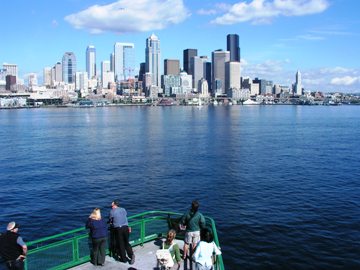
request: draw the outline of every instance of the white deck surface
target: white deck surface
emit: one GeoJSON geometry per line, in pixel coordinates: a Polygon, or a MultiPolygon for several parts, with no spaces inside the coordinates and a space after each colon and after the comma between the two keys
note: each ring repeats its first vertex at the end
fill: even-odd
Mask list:
{"type": "MultiPolygon", "coordinates": [[[[114,270],[112,269],[121,270],[158,270],[160,269],[158,265],[155,253],[156,253],[156,250],[160,249],[163,240],[155,240],[148,243],[144,244],[144,246],[139,246],[133,247],[134,252],[135,256],[135,262],[132,266],[128,263],[124,263],[117,261],[111,257],[107,256],[105,262],[105,266],[94,266],[89,262],[70,269],[75,270],[90,270],[95,269],[100,270],[114,270]]],[[[195,267],[191,267],[188,258],[185,263],[183,260],[181,263],[181,270],[186,270],[195,269],[195,267]]],[[[183,246],[183,241],[179,240],[176,240],[182,252],[183,246]]]]}

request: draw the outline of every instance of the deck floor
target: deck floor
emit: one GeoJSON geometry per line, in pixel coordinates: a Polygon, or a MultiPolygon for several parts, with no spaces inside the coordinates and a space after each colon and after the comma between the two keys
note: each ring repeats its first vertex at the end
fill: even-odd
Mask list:
{"type": "MultiPolygon", "coordinates": [[[[113,258],[108,256],[106,257],[104,266],[95,266],[89,262],[70,269],[75,270],[90,270],[94,269],[103,270],[114,270],[112,269],[121,270],[160,270],[156,257],[156,251],[161,248],[162,240],[160,239],[146,243],[142,246],[137,246],[133,247],[135,255],[135,262],[132,266],[128,263],[124,263],[117,261],[113,258]]],[[[192,265],[190,265],[190,261],[187,259],[186,261],[182,261],[180,269],[183,270],[191,270],[196,268],[192,265]]],[[[179,240],[176,240],[181,250],[183,249],[183,241],[179,240]]]]}

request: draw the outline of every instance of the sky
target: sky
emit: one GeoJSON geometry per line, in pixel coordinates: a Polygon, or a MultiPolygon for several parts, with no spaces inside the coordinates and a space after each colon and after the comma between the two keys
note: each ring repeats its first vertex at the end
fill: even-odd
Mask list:
{"type": "Polygon", "coordinates": [[[360,18],[358,14],[360,9],[360,1],[355,0],[156,0],[13,0],[2,1],[0,14],[2,22],[0,45],[0,69],[3,63],[17,64],[20,77],[26,81],[28,73],[37,73],[41,82],[44,67],[52,67],[56,62],[61,61],[63,54],[68,51],[74,52],[77,59],[77,71],[85,71],[85,54],[87,45],[95,45],[97,53],[96,59],[99,70],[101,61],[109,59],[115,42],[130,42],[135,44],[137,68],[145,59],[145,49],[146,39],[153,33],[160,38],[162,59],[179,59],[182,66],[183,50],[189,48],[198,48],[198,55],[207,55],[210,60],[212,51],[219,49],[226,49],[226,34],[238,34],[240,39],[241,61],[241,75],[245,77],[266,79],[282,85],[290,85],[294,82],[297,69],[302,73],[302,83],[305,90],[330,92],[335,91],[352,93],[360,91],[360,18]]]}

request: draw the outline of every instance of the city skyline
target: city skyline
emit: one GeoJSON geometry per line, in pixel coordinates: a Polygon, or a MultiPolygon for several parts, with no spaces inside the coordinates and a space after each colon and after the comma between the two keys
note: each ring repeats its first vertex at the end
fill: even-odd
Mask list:
{"type": "Polygon", "coordinates": [[[242,64],[241,75],[270,80],[281,84],[290,85],[295,82],[295,73],[300,69],[303,87],[308,90],[354,92],[360,90],[360,71],[358,61],[360,55],[358,47],[360,21],[356,17],[356,10],[360,5],[357,1],[329,0],[311,0],[299,1],[283,0],[267,1],[263,0],[245,1],[209,1],[153,0],[144,0],[141,5],[135,0],[128,5],[128,1],[98,1],[66,0],[48,7],[45,3],[33,1],[8,1],[3,3],[4,10],[16,10],[22,19],[17,21],[12,12],[5,12],[2,16],[4,21],[11,22],[11,27],[3,27],[2,35],[7,38],[0,44],[0,63],[18,64],[19,76],[24,79],[27,74],[36,73],[41,79],[44,67],[51,67],[61,60],[65,52],[74,52],[77,59],[77,71],[86,71],[85,53],[87,46],[94,45],[96,49],[96,64],[99,68],[102,61],[108,61],[115,42],[129,42],[135,45],[136,68],[139,69],[140,63],[145,61],[145,41],[153,32],[161,41],[161,63],[165,59],[178,59],[183,67],[183,50],[189,48],[197,49],[200,56],[204,55],[211,59],[212,52],[218,49],[226,50],[226,34],[239,34],[242,64]],[[131,17],[132,11],[136,11],[137,18],[131,17]],[[122,14],[117,18],[115,11],[122,14]]]}

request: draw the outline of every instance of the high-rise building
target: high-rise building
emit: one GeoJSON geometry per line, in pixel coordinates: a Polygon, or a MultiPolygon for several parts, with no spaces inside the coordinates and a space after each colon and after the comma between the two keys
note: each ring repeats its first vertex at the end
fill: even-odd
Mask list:
{"type": "Polygon", "coordinates": [[[240,62],[240,53],[239,40],[239,36],[236,34],[228,34],[227,37],[227,51],[231,52],[230,53],[230,61],[235,62],[240,62]]]}
{"type": "Polygon", "coordinates": [[[86,93],[87,95],[88,91],[89,83],[88,76],[87,72],[76,72],[76,76],[75,87],[76,90],[80,90],[82,93],[86,93]]]}
{"type": "Polygon", "coordinates": [[[52,76],[51,69],[52,71],[51,67],[45,67],[43,71],[43,85],[47,87],[50,87],[51,85],[51,80],[52,76]]]}
{"type": "Polygon", "coordinates": [[[115,56],[113,51],[110,55],[110,71],[114,72],[115,68],[115,62],[114,64],[115,60],[115,56]]]}
{"type": "Polygon", "coordinates": [[[52,86],[56,85],[57,82],[61,82],[63,81],[62,70],[62,64],[59,62],[57,62],[52,69],[51,74],[51,84],[52,86]]]}
{"type": "Polygon", "coordinates": [[[212,91],[213,95],[220,95],[225,94],[225,63],[229,61],[230,61],[230,51],[217,50],[213,52],[212,53],[212,83],[213,87],[212,91]]]}
{"type": "Polygon", "coordinates": [[[240,66],[240,62],[231,62],[231,61],[225,63],[225,91],[227,92],[231,89],[240,89],[241,87],[241,83],[240,66]]]}
{"type": "Polygon", "coordinates": [[[64,82],[69,84],[71,83],[75,83],[76,65],[76,58],[74,53],[72,52],[66,52],[63,57],[62,60],[62,74],[63,80],[64,82]]]}
{"type": "Polygon", "coordinates": [[[104,88],[108,88],[110,83],[113,82],[114,82],[114,74],[111,70],[111,64],[109,60],[104,60],[106,61],[102,61],[101,66],[101,77],[102,87],[104,88]]]}
{"type": "Polygon", "coordinates": [[[161,65],[161,56],[160,45],[160,41],[156,35],[152,34],[146,41],[145,58],[145,70],[147,73],[151,73],[152,81],[151,79],[152,85],[159,87],[161,86],[161,73],[160,69],[161,65]]]}
{"type": "Polygon", "coordinates": [[[116,42],[114,46],[114,68],[115,80],[119,82],[130,78],[134,78],[135,62],[135,48],[133,43],[124,43],[116,42]]]}
{"type": "Polygon", "coordinates": [[[36,86],[38,85],[37,74],[35,73],[32,73],[28,74],[28,86],[31,87],[36,86]]]}
{"type": "Polygon", "coordinates": [[[202,78],[206,78],[206,69],[207,57],[205,56],[200,56],[202,57],[196,56],[195,56],[190,59],[191,67],[193,74],[193,88],[197,89],[198,92],[200,92],[201,88],[201,84],[199,84],[199,83],[202,78]]]}
{"type": "Polygon", "coordinates": [[[295,94],[300,96],[301,94],[302,96],[302,89],[301,74],[299,70],[298,70],[296,74],[295,90],[295,94]]]}
{"type": "Polygon", "coordinates": [[[190,75],[193,75],[191,68],[191,58],[195,56],[197,56],[197,49],[185,49],[183,52],[183,68],[185,72],[190,75]]]}
{"type": "Polygon", "coordinates": [[[164,75],[179,75],[180,71],[180,61],[176,59],[165,59],[164,62],[164,75]]]}
{"type": "Polygon", "coordinates": [[[96,77],[96,50],[94,46],[93,45],[89,45],[86,50],[86,70],[88,74],[88,79],[92,79],[96,77]]]}
{"type": "Polygon", "coordinates": [[[4,73],[5,78],[7,75],[11,75],[16,77],[17,79],[18,77],[18,66],[15,64],[3,63],[3,68],[5,75],[4,73]]]}

